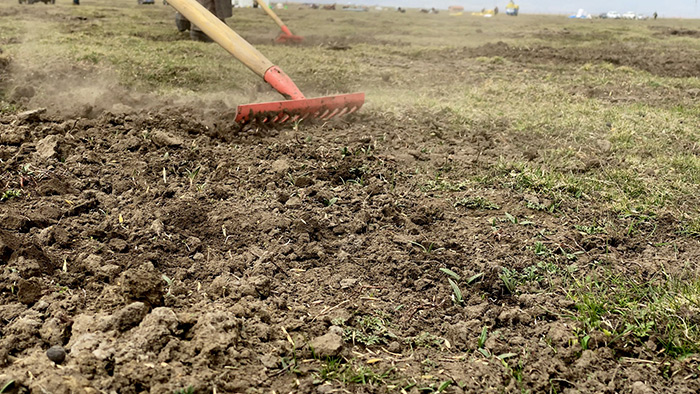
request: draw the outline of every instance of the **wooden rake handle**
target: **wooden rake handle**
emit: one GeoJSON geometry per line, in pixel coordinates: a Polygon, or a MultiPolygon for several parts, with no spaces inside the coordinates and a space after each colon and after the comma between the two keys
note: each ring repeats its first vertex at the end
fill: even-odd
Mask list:
{"type": "Polygon", "coordinates": [[[175,9],[183,15],[192,23],[198,27],[208,36],[259,76],[265,78],[266,72],[275,65],[249,43],[218,18],[201,5],[196,0],[168,0],[168,4],[172,5],[175,9]]]}
{"type": "Polygon", "coordinates": [[[272,10],[266,3],[264,0],[257,0],[258,5],[260,5],[263,9],[278,25],[284,32],[290,35],[292,35],[291,34],[286,26],[282,21],[272,10]]]}

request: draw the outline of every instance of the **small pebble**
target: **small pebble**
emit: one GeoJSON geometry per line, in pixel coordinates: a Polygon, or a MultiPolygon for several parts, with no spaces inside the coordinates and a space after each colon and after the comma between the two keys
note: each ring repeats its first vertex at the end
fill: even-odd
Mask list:
{"type": "Polygon", "coordinates": [[[48,358],[52,361],[57,364],[60,364],[65,360],[66,356],[66,352],[62,346],[52,346],[52,347],[48,349],[46,353],[48,358]]]}

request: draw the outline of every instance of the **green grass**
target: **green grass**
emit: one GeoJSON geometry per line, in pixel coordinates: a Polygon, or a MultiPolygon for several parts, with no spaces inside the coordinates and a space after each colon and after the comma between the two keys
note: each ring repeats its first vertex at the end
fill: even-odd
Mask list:
{"type": "Polygon", "coordinates": [[[454,203],[454,207],[462,207],[471,209],[497,210],[501,208],[496,204],[492,202],[485,198],[478,196],[473,197],[466,197],[459,200],[454,203]]]}
{"type": "Polygon", "coordinates": [[[515,295],[523,285],[527,285],[529,291],[564,292],[575,304],[575,311],[564,315],[582,323],[579,337],[585,350],[592,333],[597,331],[604,334],[608,346],[626,356],[628,346],[657,346],[650,350],[655,353],[660,352],[672,357],[682,357],[700,351],[700,322],[696,317],[700,309],[700,279],[692,276],[673,276],[662,273],[650,279],[644,279],[638,275],[622,274],[610,268],[583,273],[572,265],[563,267],[556,262],[556,257],[545,250],[534,248],[534,252],[547,260],[520,270],[504,268],[500,276],[506,290],[515,295]]]}
{"type": "Polygon", "coordinates": [[[688,235],[693,237],[700,238],[700,218],[695,218],[689,219],[682,222],[680,226],[679,232],[682,234],[688,235]]]}
{"type": "Polygon", "coordinates": [[[375,386],[385,386],[395,379],[395,372],[393,367],[386,370],[381,373],[370,367],[353,361],[347,361],[341,358],[334,357],[324,360],[318,370],[315,374],[316,378],[314,384],[320,384],[324,382],[337,382],[344,385],[351,384],[355,384],[375,386]]]}
{"type": "Polygon", "coordinates": [[[370,315],[358,315],[354,316],[348,321],[340,319],[333,323],[343,328],[343,340],[353,344],[360,344],[366,346],[372,346],[382,344],[386,344],[391,340],[395,339],[396,335],[392,332],[389,318],[378,312],[370,315]]]}
{"type": "Polygon", "coordinates": [[[22,195],[22,191],[20,190],[13,189],[9,189],[2,193],[0,197],[0,201],[5,201],[21,197],[22,195]]]}
{"type": "Polygon", "coordinates": [[[1,388],[0,386],[0,394],[6,393],[10,391],[7,390],[11,389],[14,384],[14,380],[10,380],[6,382],[5,382],[1,388]]]}
{"type": "Polygon", "coordinates": [[[574,281],[570,294],[571,299],[576,302],[577,311],[575,318],[583,323],[585,331],[600,330],[606,335],[611,343],[617,343],[617,347],[622,348],[628,343],[639,345],[647,344],[650,340],[657,346],[650,351],[664,353],[673,357],[680,357],[700,351],[700,324],[695,317],[700,311],[700,280],[696,278],[680,278],[668,277],[645,281],[631,277],[608,272],[601,276],[587,276],[574,281]]]}
{"type": "Polygon", "coordinates": [[[177,389],[179,390],[174,391],[174,394],[195,394],[195,392],[194,387],[190,386],[186,387],[188,388],[177,389]]]}

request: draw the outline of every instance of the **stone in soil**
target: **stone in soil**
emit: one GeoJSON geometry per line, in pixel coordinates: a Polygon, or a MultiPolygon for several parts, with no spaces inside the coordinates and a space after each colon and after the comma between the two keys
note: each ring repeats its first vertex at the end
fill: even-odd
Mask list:
{"type": "Polygon", "coordinates": [[[65,349],[61,346],[53,346],[47,350],[46,354],[49,359],[50,360],[57,364],[62,364],[66,357],[66,353],[65,349]]]}

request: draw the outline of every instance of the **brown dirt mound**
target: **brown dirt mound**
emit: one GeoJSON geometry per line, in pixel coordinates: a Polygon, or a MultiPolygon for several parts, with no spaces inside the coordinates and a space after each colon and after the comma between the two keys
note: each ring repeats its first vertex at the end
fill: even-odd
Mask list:
{"type": "Polygon", "coordinates": [[[700,37],[700,30],[689,29],[677,28],[655,28],[659,32],[656,34],[663,36],[673,36],[694,37],[700,37]]]}
{"type": "Polygon", "coordinates": [[[582,47],[578,46],[574,47],[557,48],[545,46],[517,47],[500,42],[475,48],[465,48],[462,52],[463,56],[472,57],[500,57],[525,64],[549,63],[556,64],[564,64],[609,63],[619,66],[626,66],[646,71],[655,75],[671,77],[694,77],[700,75],[700,52],[688,48],[678,47],[671,50],[662,52],[640,43],[614,43],[598,48],[582,47]]]}

